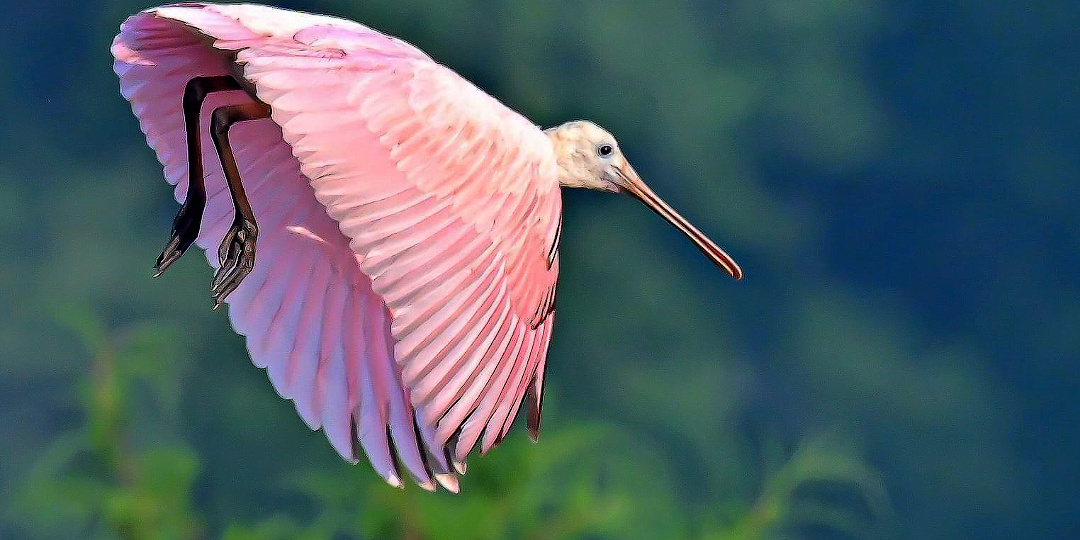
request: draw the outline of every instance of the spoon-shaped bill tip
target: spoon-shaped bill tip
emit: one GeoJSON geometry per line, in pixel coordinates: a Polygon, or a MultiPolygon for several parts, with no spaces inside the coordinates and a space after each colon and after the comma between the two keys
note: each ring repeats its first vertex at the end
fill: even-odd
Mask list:
{"type": "Polygon", "coordinates": [[[701,252],[715,264],[724,270],[736,280],[740,280],[743,275],[742,270],[732,257],[696,228],[665,202],[656,195],[640,178],[632,168],[626,167],[630,170],[619,170],[620,174],[625,182],[626,191],[674,226],[689,238],[701,252]]]}

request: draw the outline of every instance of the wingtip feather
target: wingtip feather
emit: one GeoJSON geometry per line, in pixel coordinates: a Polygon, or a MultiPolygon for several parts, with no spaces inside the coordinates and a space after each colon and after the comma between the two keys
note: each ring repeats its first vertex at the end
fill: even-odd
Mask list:
{"type": "Polygon", "coordinates": [[[456,475],[452,473],[435,473],[435,478],[439,484],[452,493],[456,494],[460,492],[460,488],[459,481],[456,475]]]}

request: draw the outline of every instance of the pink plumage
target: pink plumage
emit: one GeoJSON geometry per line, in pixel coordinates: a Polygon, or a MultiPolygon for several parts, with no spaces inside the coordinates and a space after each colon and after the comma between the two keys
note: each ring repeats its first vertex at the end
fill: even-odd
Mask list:
{"type": "MultiPolygon", "coordinates": [[[[393,452],[416,483],[431,489],[435,472],[456,490],[448,459],[461,463],[480,439],[485,452],[504,434],[531,381],[537,393],[553,320],[545,305],[558,275],[557,255],[547,257],[560,220],[561,205],[551,144],[537,127],[408,44],[350,21],[252,5],[184,5],[150,9],[125,20],[112,48],[122,88],[181,202],[188,183],[184,119],[179,105],[187,82],[194,77],[232,74],[238,65],[260,99],[272,107],[272,121],[241,122],[233,128],[234,151],[260,228],[259,255],[250,274],[228,298],[230,322],[245,337],[254,364],[265,367],[278,393],[294,402],[300,415],[312,429],[323,428],[334,448],[348,460],[358,460],[358,442],[379,474],[399,486],[393,452]]],[[[216,269],[215,248],[228,226],[232,207],[220,168],[206,166],[207,205],[197,242],[216,269]]],[[[243,90],[208,95],[203,111],[247,100],[243,90]]],[[[213,145],[204,132],[204,161],[214,163],[213,145]]]]}
{"type": "Polygon", "coordinates": [[[400,487],[403,473],[428,490],[438,483],[456,492],[466,457],[477,445],[485,453],[507,433],[525,400],[531,436],[538,434],[546,358],[552,330],[561,225],[560,186],[625,192],[639,199],[689,237],[704,254],[738,280],[742,273],[736,262],[652,192],[623,157],[611,135],[594,124],[578,120],[544,131],[412,46],[351,21],[254,5],[179,4],[146,10],[125,20],[111,47],[121,87],[182,206],[157,267],[159,276],[194,240],[217,271],[212,287],[215,301],[228,303],[230,321],[282,397],[293,400],[302,419],[313,429],[323,429],[335,450],[354,463],[364,452],[379,475],[400,487]]]}

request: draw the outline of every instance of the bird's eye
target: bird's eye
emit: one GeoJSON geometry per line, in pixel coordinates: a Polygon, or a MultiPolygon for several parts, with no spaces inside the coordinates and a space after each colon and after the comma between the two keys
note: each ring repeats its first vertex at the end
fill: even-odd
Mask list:
{"type": "Polygon", "coordinates": [[[614,150],[613,145],[605,143],[598,145],[596,152],[597,151],[598,156],[603,157],[607,157],[612,155],[614,150]]]}

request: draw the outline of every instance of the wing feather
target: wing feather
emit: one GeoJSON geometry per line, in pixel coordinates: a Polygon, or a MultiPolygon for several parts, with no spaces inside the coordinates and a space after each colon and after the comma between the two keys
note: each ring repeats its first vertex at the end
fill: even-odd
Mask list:
{"type": "Polygon", "coordinates": [[[348,304],[354,299],[348,287],[343,280],[335,280],[330,294],[331,304],[327,306],[328,322],[322,329],[322,347],[319,366],[316,377],[316,407],[319,411],[326,436],[338,453],[351,462],[355,457],[352,441],[351,410],[348,405],[348,390],[345,369],[343,323],[348,304]]]}
{"type": "Polygon", "coordinates": [[[388,408],[386,395],[389,390],[378,380],[372,365],[379,361],[373,344],[374,340],[381,337],[384,325],[380,303],[365,295],[361,300],[361,316],[354,320],[354,332],[359,331],[366,359],[360,366],[360,379],[362,385],[360,406],[355,413],[359,427],[359,441],[369,458],[374,469],[391,484],[397,486],[401,485],[400,475],[390,451],[389,429],[387,425],[388,408]]]}
{"type": "Polygon", "coordinates": [[[427,396],[427,401],[421,403],[424,420],[433,423],[449,411],[450,407],[461,400],[467,388],[475,379],[484,362],[494,363],[489,355],[492,346],[509,329],[508,318],[510,311],[509,306],[500,300],[505,294],[506,289],[504,285],[499,291],[499,295],[492,304],[492,309],[498,311],[497,317],[490,313],[485,313],[487,320],[483,329],[474,339],[467,339],[455,344],[453,349],[446,353],[448,358],[456,358],[460,360],[441,363],[436,366],[414,384],[419,395],[427,396]]]}
{"type": "Polygon", "coordinates": [[[311,429],[318,429],[320,425],[316,416],[313,396],[315,375],[318,366],[322,327],[325,315],[324,306],[329,288],[330,270],[329,265],[318,264],[308,284],[296,330],[293,334],[295,338],[285,368],[283,384],[283,395],[296,403],[298,413],[311,429]]]}
{"type": "MultiPolygon", "coordinates": [[[[526,393],[540,391],[552,321],[561,205],[551,144],[538,128],[412,46],[349,21],[259,6],[187,4],[149,10],[127,20],[113,47],[121,87],[181,200],[187,183],[183,115],[178,104],[185,83],[194,76],[239,74],[272,109],[272,122],[239,123],[231,140],[260,229],[256,267],[230,298],[230,321],[247,340],[254,364],[265,367],[278,393],[295,401],[299,414],[313,429],[322,426],[336,451],[354,461],[358,441],[377,472],[394,485],[401,484],[394,454],[415,482],[433,488],[433,475],[451,490],[450,459],[463,471],[463,459],[479,441],[484,452],[506,433],[526,393]]],[[[214,250],[232,219],[231,201],[220,173],[207,166],[207,208],[199,243],[215,266],[214,250]]],[[[246,99],[244,92],[223,92],[209,96],[204,110],[246,99]]],[[[204,133],[204,163],[217,163],[204,133]]]]}
{"type": "Polygon", "coordinates": [[[458,442],[457,451],[459,459],[463,459],[478,441],[483,430],[491,418],[505,387],[511,376],[518,359],[527,354],[535,340],[535,334],[522,327],[515,329],[515,346],[512,353],[503,359],[498,365],[498,371],[488,385],[481,389],[480,395],[468,417],[461,426],[461,432],[458,442]]]}
{"type": "MultiPolygon", "coordinates": [[[[463,429],[463,424],[470,414],[476,409],[483,394],[491,382],[496,370],[506,365],[503,359],[517,353],[524,331],[518,324],[504,324],[500,329],[500,336],[492,341],[493,349],[486,350],[480,365],[480,371],[474,376],[470,376],[466,389],[439,421],[437,431],[437,439],[442,440],[449,440],[452,434],[463,429]]],[[[456,459],[462,461],[475,443],[475,438],[470,441],[464,440],[459,434],[454,450],[456,459]]]]}

